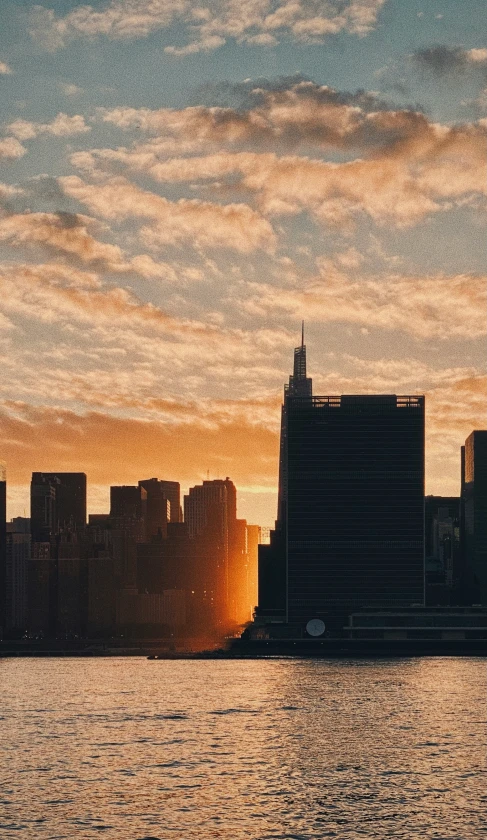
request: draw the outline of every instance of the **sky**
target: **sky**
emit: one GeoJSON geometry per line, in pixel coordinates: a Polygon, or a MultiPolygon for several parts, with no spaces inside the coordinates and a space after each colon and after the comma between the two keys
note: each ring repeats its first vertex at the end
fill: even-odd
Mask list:
{"type": "Polygon", "coordinates": [[[180,481],[184,489],[207,478],[232,478],[238,489],[239,515],[262,526],[275,520],[280,404],[304,318],[308,361],[315,394],[388,393],[426,395],[426,492],[451,495],[459,492],[460,447],[473,429],[486,428],[487,28],[484,0],[300,0],[101,0],[87,4],[71,0],[3,0],[0,47],[0,349],[2,377],[0,458],[7,464],[9,516],[28,514],[31,471],[86,471],[89,481],[89,512],[109,511],[109,484],[131,484],[151,476],[180,481]]]}

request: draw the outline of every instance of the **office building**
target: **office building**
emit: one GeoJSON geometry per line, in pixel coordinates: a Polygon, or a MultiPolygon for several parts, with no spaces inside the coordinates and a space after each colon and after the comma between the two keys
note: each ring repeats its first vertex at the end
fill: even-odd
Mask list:
{"type": "Polygon", "coordinates": [[[387,395],[312,396],[311,380],[306,376],[306,348],[303,341],[295,351],[294,372],[285,391],[282,415],[278,515],[270,546],[261,546],[259,552],[259,620],[284,621],[298,628],[304,627],[310,619],[319,618],[330,628],[343,627],[347,615],[353,610],[368,606],[396,608],[424,603],[424,397],[387,395]]]}

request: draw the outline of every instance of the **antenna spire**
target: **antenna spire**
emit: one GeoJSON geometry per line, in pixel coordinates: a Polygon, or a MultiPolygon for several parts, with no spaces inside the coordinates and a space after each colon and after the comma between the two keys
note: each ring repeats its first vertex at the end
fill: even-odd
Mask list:
{"type": "Polygon", "coordinates": [[[304,345],[304,320],[302,320],[302,341],[301,346],[303,349],[304,345]]]}

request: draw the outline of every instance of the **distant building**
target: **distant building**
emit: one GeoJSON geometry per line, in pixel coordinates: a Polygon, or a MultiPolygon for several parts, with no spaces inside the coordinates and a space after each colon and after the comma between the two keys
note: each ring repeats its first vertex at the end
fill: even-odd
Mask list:
{"type": "Polygon", "coordinates": [[[487,606],[487,431],[476,430],[466,439],[462,464],[462,540],[464,555],[466,587],[470,603],[479,603],[487,606]]]}
{"type": "Polygon", "coordinates": [[[259,545],[263,540],[262,529],[259,525],[247,524],[247,541],[248,563],[248,601],[253,611],[258,603],[258,555],[259,545]]]}
{"type": "Polygon", "coordinates": [[[179,521],[179,485],[175,482],[165,482],[159,481],[156,477],[148,480],[139,481],[139,487],[144,488],[147,494],[146,513],[146,534],[148,539],[158,536],[160,534],[165,537],[167,534],[167,526],[169,521],[179,521]],[[177,506],[177,517],[171,518],[171,503],[167,494],[167,484],[173,484],[177,486],[177,498],[171,490],[170,492],[174,500],[173,504],[177,506]]]}
{"type": "Polygon", "coordinates": [[[116,621],[116,610],[115,601],[116,595],[114,565],[113,559],[108,552],[100,550],[87,560],[88,582],[88,603],[87,632],[89,637],[108,637],[114,634],[116,621]]]}
{"type": "Polygon", "coordinates": [[[42,541],[64,528],[82,528],[86,525],[87,486],[86,473],[42,472],[33,472],[31,486],[31,529],[33,541],[42,541]]]}
{"type": "Polygon", "coordinates": [[[148,503],[150,507],[149,500],[152,492],[154,498],[161,496],[170,502],[170,523],[176,523],[183,521],[182,520],[180,493],[180,484],[175,481],[169,481],[153,478],[144,480],[139,481],[139,485],[145,488],[148,494],[148,503]]]}
{"type": "Polygon", "coordinates": [[[460,587],[462,575],[462,561],[460,539],[460,497],[446,497],[429,495],[425,499],[425,559],[426,581],[426,604],[431,605],[439,605],[458,604],[460,600],[460,587]]]}
{"type": "Polygon", "coordinates": [[[245,549],[241,544],[245,539],[245,527],[239,526],[236,515],[237,504],[236,489],[232,481],[228,477],[224,480],[208,480],[190,489],[188,494],[184,498],[184,521],[188,528],[189,538],[197,543],[198,568],[195,572],[199,582],[199,587],[214,604],[215,623],[235,621],[238,580],[240,573],[240,564],[245,562],[245,549]]]}
{"type": "Polygon", "coordinates": [[[5,634],[16,637],[23,634],[28,626],[28,580],[31,557],[30,519],[18,517],[7,524],[6,571],[5,591],[6,605],[5,634]]]}
{"type": "Polygon", "coordinates": [[[110,491],[110,500],[111,504],[109,521],[111,530],[113,557],[116,562],[117,576],[122,587],[135,587],[137,583],[137,544],[146,541],[147,535],[147,492],[142,486],[111,486],[110,491]]]}

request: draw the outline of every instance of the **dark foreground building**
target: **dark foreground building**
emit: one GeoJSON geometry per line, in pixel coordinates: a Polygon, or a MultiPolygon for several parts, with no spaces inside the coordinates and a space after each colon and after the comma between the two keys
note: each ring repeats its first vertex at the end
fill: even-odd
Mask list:
{"type": "Polygon", "coordinates": [[[424,603],[424,397],[387,395],[311,396],[311,380],[306,377],[306,349],[304,343],[295,352],[295,370],[285,394],[282,416],[278,521],[271,542],[259,555],[259,573],[262,577],[258,614],[259,620],[280,620],[297,629],[304,628],[310,619],[320,618],[329,629],[342,628],[351,612],[365,606],[391,609],[424,603]],[[278,604],[277,593],[283,593],[285,599],[278,604]]]}
{"type": "Polygon", "coordinates": [[[0,640],[2,636],[6,621],[7,606],[6,601],[6,579],[7,557],[6,520],[6,472],[4,463],[0,461],[0,640]]]}
{"type": "Polygon", "coordinates": [[[465,584],[467,592],[467,601],[487,605],[487,430],[476,430],[467,438],[462,459],[462,530],[465,573],[465,584]]]}
{"type": "Polygon", "coordinates": [[[315,397],[310,399],[292,398],[288,401],[287,595],[287,622],[302,624],[315,617],[328,621],[336,614],[342,617],[360,606],[397,607],[424,603],[424,397],[374,396],[315,397]]]}

